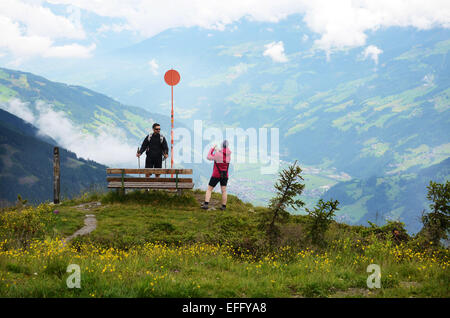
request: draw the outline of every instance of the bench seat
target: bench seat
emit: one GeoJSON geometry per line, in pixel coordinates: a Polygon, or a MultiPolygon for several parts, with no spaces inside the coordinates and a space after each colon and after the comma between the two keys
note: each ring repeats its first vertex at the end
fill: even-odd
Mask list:
{"type": "Polygon", "coordinates": [[[179,194],[182,189],[193,189],[194,185],[192,178],[180,178],[179,175],[193,175],[192,169],[172,169],[150,168],[135,169],[115,168],[106,168],[107,176],[108,188],[122,190],[129,188],[138,189],[160,189],[177,190],[179,194]],[[145,174],[159,174],[161,177],[146,177],[145,174]],[[170,175],[170,177],[166,177],[160,175],[170,175]]]}
{"type": "MultiPolygon", "coordinates": [[[[159,189],[191,189],[194,187],[194,183],[178,183],[178,185],[174,182],[124,182],[124,188],[137,188],[144,189],[148,188],[159,189]]],[[[108,188],[122,188],[122,183],[120,182],[108,182],[108,188]]]]}

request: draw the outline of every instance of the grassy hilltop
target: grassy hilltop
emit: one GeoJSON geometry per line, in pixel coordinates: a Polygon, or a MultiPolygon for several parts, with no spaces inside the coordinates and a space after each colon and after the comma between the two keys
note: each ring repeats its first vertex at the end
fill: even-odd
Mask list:
{"type": "MultiPolygon", "coordinates": [[[[351,226],[334,222],[326,233],[326,246],[319,247],[312,244],[307,235],[309,216],[293,215],[282,225],[277,245],[270,247],[265,242],[265,233],[259,227],[261,216],[268,208],[254,206],[230,195],[226,211],[212,209],[207,211],[201,210],[199,204],[205,194],[200,191],[188,191],[179,197],[165,192],[130,192],[123,196],[112,192],[105,194],[86,194],[77,199],[65,201],[59,206],[44,204],[37,207],[25,207],[19,203],[16,209],[4,210],[0,215],[0,297],[449,297],[450,280],[448,248],[436,247],[418,238],[409,237],[399,224],[389,223],[382,227],[351,226]],[[97,220],[97,228],[89,234],[67,242],[60,240],[81,228],[86,214],[94,214],[97,220]],[[381,288],[367,289],[367,266],[372,263],[381,266],[381,288]],[[66,271],[68,264],[79,264],[81,271],[81,288],[69,289],[65,283],[69,275],[66,271]],[[400,236],[392,237],[394,227],[400,232],[400,236]],[[102,205],[85,205],[94,201],[102,205]]],[[[214,194],[210,205],[219,205],[220,195],[214,194]]]]}

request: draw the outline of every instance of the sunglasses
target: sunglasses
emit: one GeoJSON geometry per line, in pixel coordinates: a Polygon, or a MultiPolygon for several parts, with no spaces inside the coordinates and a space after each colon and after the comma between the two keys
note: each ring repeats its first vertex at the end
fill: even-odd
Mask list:
{"type": "Polygon", "coordinates": [[[158,131],[162,129],[158,128],[154,128],[154,130],[158,130],[158,131]]]}

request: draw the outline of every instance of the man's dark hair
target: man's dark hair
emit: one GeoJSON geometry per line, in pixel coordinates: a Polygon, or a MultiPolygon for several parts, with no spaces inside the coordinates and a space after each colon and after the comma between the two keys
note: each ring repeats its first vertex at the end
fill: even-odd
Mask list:
{"type": "Polygon", "coordinates": [[[228,141],[226,140],[224,140],[222,144],[222,148],[228,148],[228,141]]]}
{"type": "Polygon", "coordinates": [[[154,128],[161,125],[157,123],[154,123],[152,127],[152,129],[156,129],[154,128]]]}

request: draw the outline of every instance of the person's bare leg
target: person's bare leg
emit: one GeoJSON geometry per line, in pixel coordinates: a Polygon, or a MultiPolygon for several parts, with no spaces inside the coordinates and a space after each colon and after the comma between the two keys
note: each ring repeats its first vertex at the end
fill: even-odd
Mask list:
{"type": "Polygon", "coordinates": [[[227,201],[227,193],[226,186],[221,186],[222,196],[222,205],[226,205],[227,201]]]}
{"type": "Polygon", "coordinates": [[[208,188],[205,194],[205,202],[208,202],[209,204],[211,196],[213,189],[213,187],[208,185],[208,188]]]}

